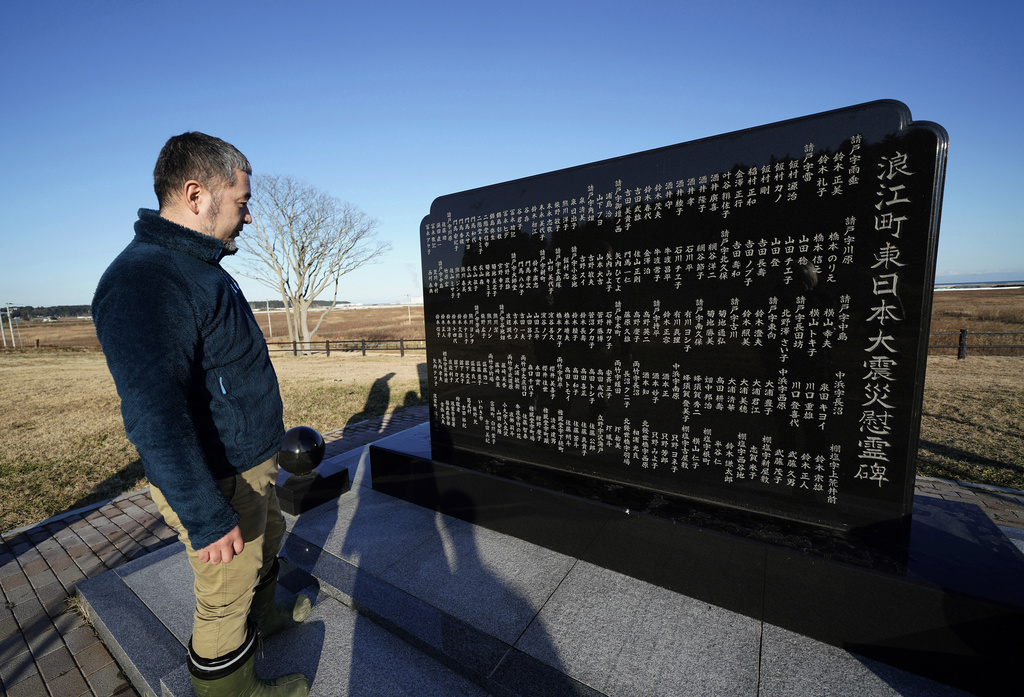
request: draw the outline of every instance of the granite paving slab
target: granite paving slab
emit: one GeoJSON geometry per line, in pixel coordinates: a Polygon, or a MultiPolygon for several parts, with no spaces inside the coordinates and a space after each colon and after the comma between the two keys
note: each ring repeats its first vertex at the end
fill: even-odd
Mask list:
{"type": "MultiPolygon", "coordinates": [[[[186,645],[191,635],[193,623],[193,575],[183,544],[177,543],[147,557],[115,570],[129,589],[138,597],[182,645],[186,645]]],[[[310,584],[298,589],[310,597],[315,606],[320,598],[316,584],[310,584]]],[[[282,599],[293,592],[279,583],[277,590],[277,599],[282,599]]],[[[282,578],[286,572],[282,568],[282,578]]]]}
{"type": "Polygon", "coordinates": [[[930,697],[968,697],[968,693],[854,654],[837,647],[818,642],[780,627],[765,623],[762,631],[761,670],[759,697],[894,697],[899,696],[930,697]]]}
{"type": "Polygon", "coordinates": [[[160,679],[186,662],[186,650],[163,623],[128,587],[117,573],[109,571],[79,585],[79,596],[97,633],[112,656],[138,692],[147,697],[160,695],[159,684],[160,679]]]}
{"type": "Polygon", "coordinates": [[[382,579],[510,645],[516,641],[568,573],[575,560],[565,555],[439,514],[436,534],[381,575],[382,579]]]}
{"type": "Polygon", "coordinates": [[[1013,545],[1024,555],[1024,530],[1003,526],[999,526],[999,528],[1013,545]]]}
{"type": "Polygon", "coordinates": [[[515,647],[605,694],[627,696],[754,695],[757,687],[760,622],[585,562],[578,562],[515,647]]]}
{"type": "Polygon", "coordinates": [[[193,576],[183,544],[179,542],[114,571],[122,580],[183,646],[187,644],[192,628],[194,605],[192,601],[193,576]]]}
{"type": "MultiPolygon", "coordinates": [[[[486,691],[410,646],[394,635],[332,598],[326,598],[315,606],[309,618],[299,627],[266,640],[256,663],[257,673],[268,678],[299,671],[311,679],[310,697],[405,697],[422,696],[451,697],[485,697],[486,691]]],[[[187,668],[183,665],[163,678],[162,687],[168,697],[191,697],[193,693],[187,668]]]]}
{"type": "MultiPolygon", "coordinates": [[[[311,695],[423,695],[483,697],[484,690],[332,597],[314,595],[314,611],[301,627],[264,640],[257,662],[257,671],[266,678],[296,671],[305,673],[312,682],[311,695]]],[[[83,584],[82,593],[102,637],[141,694],[187,697],[193,694],[185,660],[185,646],[191,633],[193,603],[191,570],[182,545],[177,544],[83,584]]]]}
{"type": "Polygon", "coordinates": [[[379,574],[437,533],[434,524],[434,513],[367,489],[340,497],[336,504],[329,503],[299,517],[292,527],[292,532],[324,550],[373,574],[379,574]]]}

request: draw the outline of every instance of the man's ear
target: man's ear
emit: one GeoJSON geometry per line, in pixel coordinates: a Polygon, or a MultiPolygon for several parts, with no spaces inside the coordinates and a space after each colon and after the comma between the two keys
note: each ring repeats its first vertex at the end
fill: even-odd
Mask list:
{"type": "Polygon", "coordinates": [[[190,180],[185,183],[183,201],[184,205],[194,214],[198,215],[201,207],[201,198],[206,188],[201,183],[195,180],[190,180]]]}

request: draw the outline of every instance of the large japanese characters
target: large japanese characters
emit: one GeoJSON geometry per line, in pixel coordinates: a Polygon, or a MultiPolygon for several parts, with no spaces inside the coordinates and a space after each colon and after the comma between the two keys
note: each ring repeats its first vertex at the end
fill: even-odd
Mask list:
{"type": "Polygon", "coordinates": [[[888,100],[628,156],[438,198],[421,226],[428,344],[432,446],[435,459],[472,468],[488,460],[508,460],[660,495],[692,498],[848,530],[906,517],[910,510],[946,145],[946,133],[933,123],[912,123],[906,106],[888,100]]]}

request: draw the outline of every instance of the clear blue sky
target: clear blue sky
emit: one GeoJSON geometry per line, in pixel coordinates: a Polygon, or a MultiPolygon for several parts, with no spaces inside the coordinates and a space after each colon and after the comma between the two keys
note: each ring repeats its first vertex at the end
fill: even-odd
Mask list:
{"type": "MultiPolygon", "coordinates": [[[[341,297],[352,302],[396,302],[419,294],[419,223],[435,197],[475,187],[883,98],[907,103],[916,119],[934,121],[948,129],[950,145],[938,260],[938,278],[1024,279],[1021,201],[1024,158],[1024,6],[1019,2],[719,2],[645,1],[445,2],[54,2],[40,1],[5,5],[0,31],[0,256],[0,302],[40,305],[88,303],[101,272],[130,239],[138,207],[155,207],[151,169],[165,138],[187,130],[203,130],[236,144],[259,172],[294,175],[356,205],[381,221],[380,233],[394,248],[381,263],[343,278],[341,297]]],[[[264,286],[242,281],[251,301],[274,297],[264,286]]]]}

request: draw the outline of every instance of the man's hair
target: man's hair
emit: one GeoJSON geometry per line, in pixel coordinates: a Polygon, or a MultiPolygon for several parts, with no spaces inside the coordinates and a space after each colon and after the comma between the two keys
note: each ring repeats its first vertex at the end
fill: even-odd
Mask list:
{"type": "Polygon", "coordinates": [[[232,145],[218,138],[198,132],[188,132],[170,138],[160,152],[154,170],[154,188],[161,211],[176,199],[187,181],[196,180],[212,192],[226,185],[231,187],[236,183],[235,168],[251,175],[251,165],[243,154],[232,145]]]}

